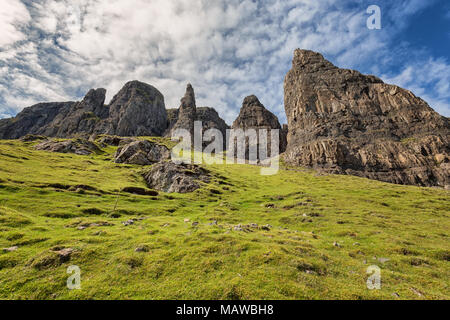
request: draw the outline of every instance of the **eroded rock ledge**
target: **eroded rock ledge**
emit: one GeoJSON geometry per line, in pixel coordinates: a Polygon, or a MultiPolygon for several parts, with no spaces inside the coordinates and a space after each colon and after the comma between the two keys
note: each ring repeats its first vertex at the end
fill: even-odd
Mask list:
{"type": "Polygon", "coordinates": [[[291,164],[311,167],[330,173],[350,174],[393,183],[426,186],[448,187],[450,183],[450,128],[448,118],[439,115],[424,101],[409,91],[393,85],[386,84],[376,76],[364,75],[356,71],[337,68],[318,53],[306,50],[296,50],[291,69],[285,79],[285,108],[288,121],[288,144],[284,159],[291,164]]]}

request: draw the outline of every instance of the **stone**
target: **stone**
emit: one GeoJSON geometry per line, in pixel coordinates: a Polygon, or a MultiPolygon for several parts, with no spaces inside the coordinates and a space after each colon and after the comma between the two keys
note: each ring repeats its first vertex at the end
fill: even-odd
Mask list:
{"type": "Polygon", "coordinates": [[[385,263],[390,261],[390,259],[386,258],[378,258],[378,260],[379,262],[384,264],[385,263]]]}
{"type": "MultiPolygon", "coordinates": [[[[265,159],[271,156],[271,130],[273,129],[280,130],[279,135],[280,139],[279,144],[280,147],[278,151],[280,153],[284,152],[284,148],[286,144],[285,137],[282,132],[282,128],[276,116],[264,107],[255,95],[251,95],[244,99],[240,113],[236,120],[233,122],[232,129],[236,130],[239,129],[245,130],[252,129],[256,130],[257,137],[256,141],[251,141],[247,137],[246,144],[246,150],[245,159],[249,161],[249,148],[252,146],[256,146],[258,154],[258,159],[262,160],[259,153],[260,145],[260,141],[259,136],[262,129],[267,130],[267,153],[265,159]]],[[[228,142],[232,144],[236,142],[228,142]]]]}
{"type": "Polygon", "coordinates": [[[19,247],[17,246],[11,246],[13,247],[5,248],[2,250],[5,252],[12,252],[17,251],[19,247]]]}
{"type": "MultiPolygon", "coordinates": [[[[196,107],[195,94],[192,85],[188,84],[186,90],[185,96],[181,100],[181,106],[177,109],[167,109],[168,119],[166,133],[165,135],[170,137],[176,129],[184,129],[188,131],[193,135],[194,129],[194,121],[202,121],[202,133],[204,134],[207,130],[216,129],[220,131],[224,139],[224,149],[226,146],[226,130],[230,128],[223,119],[222,119],[214,108],[206,107],[196,107]]],[[[210,144],[210,141],[203,141],[202,147],[204,148],[210,144]]]]}
{"type": "Polygon", "coordinates": [[[126,187],[122,189],[121,192],[129,193],[139,195],[150,196],[154,196],[152,197],[158,196],[158,192],[154,190],[150,190],[142,188],[136,187],[126,187]]]}
{"type": "Polygon", "coordinates": [[[187,84],[186,91],[184,96],[181,100],[181,104],[178,110],[177,120],[171,129],[171,133],[175,132],[178,129],[184,129],[190,132],[192,140],[193,142],[194,128],[194,124],[196,117],[196,103],[194,90],[191,84],[187,84]]]}
{"type": "Polygon", "coordinates": [[[202,182],[210,182],[210,176],[209,171],[197,165],[178,164],[168,161],[158,163],[152,166],[150,170],[143,175],[149,188],[168,193],[190,193],[200,188],[202,182]]]}
{"type": "Polygon", "coordinates": [[[58,103],[40,103],[24,109],[15,117],[10,119],[0,119],[0,139],[17,139],[27,135],[27,134],[42,135],[45,127],[53,121],[57,115],[71,108],[76,102],[62,102],[58,103]]]}
{"type": "Polygon", "coordinates": [[[450,183],[450,126],[448,118],[439,115],[424,101],[409,91],[393,85],[386,84],[379,78],[352,70],[340,69],[324,58],[321,54],[311,51],[299,49],[295,51],[291,70],[287,74],[284,82],[285,100],[285,108],[288,124],[287,150],[284,155],[284,160],[291,165],[311,167],[325,173],[349,174],[392,183],[413,185],[447,187],[450,183]]]}
{"type": "Polygon", "coordinates": [[[108,116],[108,109],[104,104],[106,94],[106,90],[102,88],[98,89],[91,89],[81,101],[73,104],[70,107],[60,110],[53,120],[45,126],[40,129],[41,134],[47,136],[65,138],[72,137],[77,134],[83,134],[88,135],[95,132],[95,128],[101,120],[108,116]]]}
{"type": "Polygon", "coordinates": [[[12,119],[0,119],[0,139],[14,139],[22,137],[28,134],[42,135],[51,137],[70,138],[79,135],[86,137],[96,134],[102,134],[122,136],[162,136],[167,126],[167,113],[164,101],[164,96],[154,87],[148,84],[137,81],[130,81],[114,96],[109,105],[105,105],[106,89],[91,89],[81,102],[72,102],[41,103],[25,109],[12,119]]]}
{"type": "Polygon", "coordinates": [[[31,142],[43,140],[48,140],[48,138],[44,136],[40,135],[28,134],[20,138],[21,141],[26,142],[31,142]]]}
{"type": "Polygon", "coordinates": [[[166,147],[147,140],[142,140],[140,141],[134,141],[129,144],[118,148],[114,156],[115,160],[113,161],[116,163],[121,163],[141,165],[151,165],[157,162],[170,159],[171,155],[170,150],[166,147]]]}
{"type": "Polygon", "coordinates": [[[186,223],[190,222],[190,219],[186,218],[187,219],[184,219],[185,224],[186,223]]]}
{"type": "Polygon", "coordinates": [[[101,149],[94,143],[84,139],[72,139],[70,140],[61,141],[55,140],[47,140],[42,142],[35,146],[36,151],[37,150],[60,153],[73,153],[79,155],[89,155],[93,153],[102,153],[101,149]]]}
{"type": "Polygon", "coordinates": [[[56,251],[55,251],[59,257],[60,263],[64,263],[69,261],[71,257],[71,256],[74,251],[72,248],[67,248],[56,251]]]}
{"type": "Polygon", "coordinates": [[[124,222],[121,223],[125,226],[133,225],[135,222],[135,220],[131,219],[129,220],[128,220],[124,222]]]}
{"type": "Polygon", "coordinates": [[[138,246],[135,250],[135,252],[141,252],[146,253],[150,251],[150,249],[148,245],[140,245],[142,246],[138,246]]]}
{"type": "Polygon", "coordinates": [[[167,126],[167,113],[164,101],[164,96],[154,87],[148,84],[137,81],[130,81],[114,96],[109,106],[109,118],[96,131],[112,135],[125,136],[162,136],[167,126]]]}
{"type": "Polygon", "coordinates": [[[135,141],[135,139],[131,138],[115,136],[107,135],[99,135],[101,136],[95,138],[94,140],[98,143],[102,145],[117,146],[122,146],[128,144],[129,144],[135,141]]]}

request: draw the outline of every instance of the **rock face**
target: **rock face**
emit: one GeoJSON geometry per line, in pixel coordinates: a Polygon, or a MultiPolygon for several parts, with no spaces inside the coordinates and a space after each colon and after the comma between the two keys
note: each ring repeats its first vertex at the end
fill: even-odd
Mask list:
{"type": "Polygon", "coordinates": [[[161,162],[156,164],[151,167],[150,171],[144,174],[144,178],[146,181],[149,188],[155,189],[163,192],[172,193],[187,193],[192,192],[200,188],[199,182],[207,182],[211,179],[208,171],[198,166],[184,164],[178,165],[169,161],[167,162],[161,162]]]}
{"type": "Polygon", "coordinates": [[[81,102],[49,103],[39,104],[25,109],[13,119],[6,119],[0,120],[0,139],[12,139],[19,138],[27,134],[43,135],[53,137],[67,138],[79,135],[104,134],[122,136],[161,136],[167,128],[167,116],[163,95],[153,86],[137,81],[131,81],[126,84],[112,100],[109,105],[104,105],[106,89],[91,89],[81,102]]]}
{"type": "Polygon", "coordinates": [[[112,135],[125,136],[160,136],[165,132],[167,121],[167,113],[165,107],[163,95],[157,89],[150,85],[137,81],[133,81],[126,84],[112,100],[109,106],[109,116],[105,124],[97,129],[97,133],[104,133],[112,135]]]}
{"type": "Polygon", "coordinates": [[[150,165],[160,161],[170,159],[170,151],[168,148],[146,140],[140,141],[135,141],[117,149],[115,156],[115,163],[121,163],[143,165],[150,165]]]}
{"type": "Polygon", "coordinates": [[[95,134],[93,138],[98,138],[93,140],[97,141],[100,145],[105,146],[109,145],[112,146],[120,146],[128,144],[137,141],[133,138],[127,137],[123,137],[107,135],[100,135],[99,137],[95,137],[95,134]]]}
{"type": "Polygon", "coordinates": [[[202,107],[197,109],[196,121],[202,121],[203,131],[204,132],[210,129],[215,129],[219,130],[222,134],[225,141],[226,135],[226,131],[230,128],[225,122],[219,115],[215,109],[208,107],[202,107]]]}
{"type": "Polygon", "coordinates": [[[66,108],[60,111],[51,122],[42,128],[38,133],[46,136],[59,137],[70,137],[76,134],[84,133],[88,134],[94,132],[96,127],[108,114],[108,108],[104,106],[106,91],[105,89],[91,89],[81,102],[76,103],[69,108],[66,108]]]}
{"type": "Polygon", "coordinates": [[[427,103],[409,91],[393,85],[386,84],[377,77],[364,75],[356,71],[337,68],[318,53],[305,50],[295,50],[293,64],[285,79],[285,106],[289,129],[287,150],[285,154],[285,160],[292,164],[317,168],[331,173],[350,174],[393,183],[426,186],[448,187],[450,174],[450,127],[448,119],[441,116],[429,107],[427,103]]]}
{"type": "MultiPolygon", "coordinates": [[[[258,136],[258,140],[256,143],[259,149],[259,130],[263,129],[267,129],[267,137],[268,145],[267,149],[268,155],[270,155],[271,145],[271,135],[270,133],[272,129],[280,130],[279,135],[280,139],[279,144],[280,148],[279,153],[283,152],[286,145],[285,141],[286,137],[276,116],[262,105],[256,96],[252,95],[245,98],[239,115],[232,125],[232,129],[255,129],[258,136]]],[[[247,140],[246,154],[246,158],[248,158],[248,150],[252,142],[247,140]]]]}
{"type": "MultiPolygon", "coordinates": [[[[167,112],[168,115],[166,135],[170,137],[176,129],[187,129],[193,138],[194,128],[194,121],[201,121],[203,134],[210,129],[216,129],[220,131],[224,138],[224,149],[226,146],[225,142],[226,134],[226,130],[230,128],[219,115],[215,109],[208,107],[204,107],[196,108],[195,95],[192,86],[188,83],[185,96],[181,100],[181,105],[179,109],[168,109],[167,112]]],[[[207,141],[204,141],[203,146],[205,147],[211,143],[207,141]]]]}
{"type": "Polygon", "coordinates": [[[194,124],[196,117],[196,107],[195,94],[191,84],[187,84],[186,92],[184,96],[181,100],[181,104],[178,110],[177,119],[176,121],[171,129],[171,134],[178,129],[183,129],[187,130],[191,133],[191,137],[193,138],[194,130],[194,124]]]}
{"type": "Polygon", "coordinates": [[[37,150],[60,153],[73,153],[79,155],[89,155],[93,153],[102,153],[102,152],[95,143],[82,139],[74,139],[72,140],[61,141],[53,140],[47,140],[42,142],[35,146],[36,151],[37,150]]]}
{"type": "Polygon", "coordinates": [[[64,102],[60,103],[42,103],[26,108],[13,119],[0,119],[0,139],[16,139],[29,134],[42,134],[43,128],[50,124],[60,112],[65,112],[73,107],[76,102],[64,102]]]}

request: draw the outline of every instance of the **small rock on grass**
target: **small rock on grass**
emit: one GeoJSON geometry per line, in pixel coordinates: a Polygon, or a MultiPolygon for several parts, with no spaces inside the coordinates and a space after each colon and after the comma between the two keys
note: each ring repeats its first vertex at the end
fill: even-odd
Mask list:
{"type": "Polygon", "coordinates": [[[379,262],[384,264],[385,263],[391,260],[387,258],[378,258],[378,260],[379,262]]]}
{"type": "Polygon", "coordinates": [[[69,261],[74,250],[71,248],[63,248],[63,249],[55,247],[53,250],[58,256],[61,263],[63,263],[69,261]]]}
{"type": "Polygon", "coordinates": [[[12,246],[14,247],[4,248],[3,247],[3,252],[12,252],[18,250],[18,246],[12,246]]]}
{"type": "Polygon", "coordinates": [[[184,219],[185,224],[186,223],[190,222],[190,219],[186,218],[187,219],[184,219]]]}
{"type": "Polygon", "coordinates": [[[135,252],[149,252],[150,250],[149,246],[145,245],[140,245],[142,246],[138,246],[135,250],[135,252]]]}
{"type": "Polygon", "coordinates": [[[129,220],[128,220],[124,222],[121,223],[125,226],[133,225],[135,221],[131,219],[129,220]]]}

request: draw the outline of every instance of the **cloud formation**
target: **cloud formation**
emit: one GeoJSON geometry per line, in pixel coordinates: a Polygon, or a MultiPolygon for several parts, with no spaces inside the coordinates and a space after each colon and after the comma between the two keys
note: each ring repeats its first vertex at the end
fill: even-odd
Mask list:
{"type": "Polygon", "coordinates": [[[289,69],[294,48],[303,48],[319,51],[339,66],[359,69],[366,73],[386,74],[385,79],[413,89],[428,97],[430,102],[435,102],[440,112],[449,115],[448,79],[438,72],[432,74],[433,80],[424,75],[433,71],[428,68],[415,69],[423,61],[429,63],[429,67],[450,68],[446,60],[419,56],[411,66],[403,57],[407,56],[408,44],[393,47],[392,40],[408,23],[409,17],[425,6],[424,1],[397,1],[393,4],[387,1],[383,8],[383,29],[375,31],[366,29],[366,9],[371,3],[355,5],[354,1],[325,0],[321,1],[309,0],[105,0],[44,0],[39,2],[12,0],[0,0],[0,28],[7,31],[0,36],[0,118],[14,115],[24,107],[43,101],[62,101],[79,99],[91,88],[103,87],[107,89],[107,102],[127,81],[136,79],[152,84],[164,94],[167,108],[177,107],[187,82],[191,82],[196,90],[198,105],[214,107],[229,124],[234,120],[245,96],[254,94],[284,122],[283,91],[284,76],[289,69]],[[404,69],[397,75],[389,72],[391,66],[401,62],[404,69]],[[398,53],[398,58],[392,56],[393,51],[398,53]]]}

